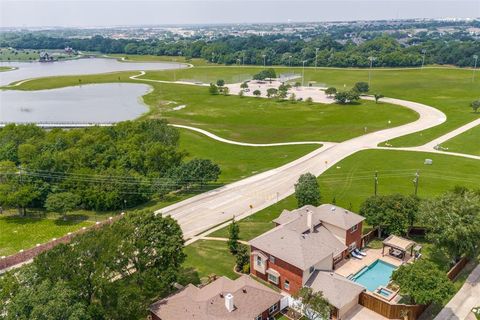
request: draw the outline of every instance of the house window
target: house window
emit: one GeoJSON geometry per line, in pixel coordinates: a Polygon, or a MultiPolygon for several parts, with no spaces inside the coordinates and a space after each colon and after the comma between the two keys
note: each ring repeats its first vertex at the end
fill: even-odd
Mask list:
{"type": "Polygon", "coordinates": [[[270,262],[274,264],[275,262],[275,257],[274,256],[270,256],[269,259],[270,262]]]}
{"type": "Polygon", "coordinates": [[[354,242],[350,244],[348,248],[349,252],[350,252],[356,249],[356,242],[354,242]]]}
{"type": "Polygon", "coordinates": [[[354,225],[350,230],[351,234],[352,233],[358,230],[358,224],[356,225],[354,225]]]}
{"type": "Polygon", "coordinates": [[[273,283],[278,284],[278,277],[274,275],[269,273],[268,276],[268,280],[273,283]]]}
{"type": "Polygon", "coordinates": [[[277,311],[278,307],[278,306],[279,305],[276,304],[272,305],[269,309],[269,314],[271,314],[277,311]]]}
{"type": "Polygon", "coordinates": [[[256,256],[256,262],[257,266],[262,266],[262,258],[260,256],[256,256]]]}
{"type": "Polygon", "coordinates": [[[284,286],[285,290],[289,290],[290,288],[289,284],[289,280],[285,279],[284,284],[284,286]]]}
{"type": "Polygon", "coordinates": [[[263,319],[262,315],[260,315],[256,317],[255,320],[263,320],[263,319]]]}
{"type": "Polygon", "coordinates": [[[315,268],[314,266],[311,266],[309,270],[309,272],[310,274],[314,272],[315,268]]]}

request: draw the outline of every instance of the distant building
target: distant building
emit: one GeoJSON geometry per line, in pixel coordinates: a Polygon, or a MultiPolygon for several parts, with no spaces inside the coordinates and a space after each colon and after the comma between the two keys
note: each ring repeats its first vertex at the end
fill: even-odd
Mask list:
{"type": "Polygon", "coordinates": [[[70,55],[74,53],[74,52],[73,48],[67,46],[67,47],[64,48],[64,52],[70,55]]]}
{"type": "Polygon", "coordinates": [[[49,62],[54,60],[52,56],[47,52],[43,51],[44,52],[40,52],[39,57],[40,55],[39,60],[41,62],[49,62]]]}

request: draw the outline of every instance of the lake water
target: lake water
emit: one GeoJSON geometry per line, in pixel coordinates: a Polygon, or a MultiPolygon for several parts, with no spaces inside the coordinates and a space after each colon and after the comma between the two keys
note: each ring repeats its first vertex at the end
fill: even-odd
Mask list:
{"type": "Polygon", "coordinates": [[[7,90],[0,92],[0,122],[33,123],[63,122],[94,123],[116,122],[133,119],[148,111],[148,107],[143,102],[141,97],[151,90],[150,86],[143,84],[114,83],[116,84],[94,84],[56,89],[33,91],[25,91],[7,90]]]}
{"type": "Polygon", "coordinates": [[[184,68],[188,66],[180,63],[158,62],[133,63],[127,62],[120,62],[115,59],[89,58],[61,61],[43,63],[37,62],[0,62],[0,66],[14,67],[19,69],[10,71],[0,72],[0,85],[6,85],[16,81],[35,78],[51,76],[97,74],[120,71],[149,70],[162,70],[184,68]]]}
{"type": "MultiPolygon", "coordinates": [[[[48,90],[32,91],[0,90],[0,122],[32,123],[59,122],[93,123],[113,122],[134,119],[149,109],[141,101],[141,96],[147,93],[150,87],[143,84],[95,84],[48,90]]],[[[138,63],[120,62],[115,59],[86,58],[82,59],[47,63],[31,62],[0,62],[0,66],[11,66],[19,69],[10,71],[0,72],[0,85],[6,85],[16,81],[49,76],[76,75],[95,74],[120,71],[149,70],[162,70],[178,68],[185,68],[186,64],[174,63],[138,63]]]]}

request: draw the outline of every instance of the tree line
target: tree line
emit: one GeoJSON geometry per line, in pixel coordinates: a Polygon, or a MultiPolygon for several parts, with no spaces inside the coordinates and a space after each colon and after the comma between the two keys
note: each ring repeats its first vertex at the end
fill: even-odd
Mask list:
{"type": "Polygon", "coordinates": [[[94,210],[112,210],[136,206],[149,200],[156,196],[162,196],[170,192],[204,185],[217,179],[220,173],[219,166],[207,159],[198,159],[186,160],[187,153],[178,149],[179,134],[178,130],[170,126],[163,120],[125,121],[111,127],[98,127],[69,130],[54,129],[48,132],[34,125],[9,125],[0,130],[0,206],[18,208],[23,215],[28,207],[45,208],[62,213],[78,208],[94,210]]]}
{"type": "Polygon", "coordinates": [[[166,296],[175,290],[174,283],[199,283],[198,274],[182,268],[185,257],[183,250],[184,242],[181,230],[175,219],[144,211],[130,213],[118,221],[75,237],[70,244],[61,244],[35,258],[33,263],[0,276],[0,319],[67,319],[72,320],[137,319],[146,318],[148,306],[154,301],[166,296]]]}
{"type": "Polygon", "coordinates": [[[316,65],[330,67],[370,67],[369,57],[373,56],[377,59],[373,62],[376,67],[406,67],[421,66],[423,62],[430,64],[447,64],[465,67],[473,66],[473,55],[480,53],[480,43],[473,36],[437,35],[420,34],[404,42],[400,42],[393,36],[377,34],[370,39],[358,43],[351,40],[338,41],[329,34],[315,35],[311,37],[300,37],[296,35],[272,35],[240,37],[226,36],[213,39],[168,39],[164,40],[154,39],[112,39],[97,35],[90,38],[68,38],[48,36],[36,33],[6,33],[0,36],[0,47],[12,47],[18,49],[62,49],[68,45],[76,50],[100,52],[106,54],[125,54],[183,56],[187,58],[202,58],[213,63],[223,64],[278,65],[301,66],[304,60],[307,66],[316,65]]]}

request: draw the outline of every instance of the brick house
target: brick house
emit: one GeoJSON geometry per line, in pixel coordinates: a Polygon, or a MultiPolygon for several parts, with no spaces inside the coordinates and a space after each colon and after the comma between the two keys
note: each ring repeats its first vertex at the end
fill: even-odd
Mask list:
{"type": "Polygon", "coordinates": [[[266,320],[274,317],[279,311],[282,295],[253,279],[250,276],[244,275],[234,281],[226,277],[221,277],[206,286],[199,288],[191,284],[175,294],[171,296],[156,302],[150,306],[150,315],[153,320],[171,320],[186,319],[209,320],[266,320]]]}
{"type": "Polygon", "coordinates": [[[365,289],[361,286],[333,273],[336,264],[341,261],[354,249],[361,247],[362,225],[364,218],[359,215],[342,208],[328,204],[317,207],[308,205],[293,211],[284,210],[278,218],[272,221],[276,224],[275,228],[255,238],[249,242],[251,247],[250,268],[253,275],[275,285],[285,292],[293,295],[301,288],[307,285],[322,291],[327,298],[337,310],[336,314],[344,314],[352,305],[358,303],[358,295],[365,289]],[[341,289],[348,286],[352,295],[345,294],[341,289]],[[321,290],[319,283],[325,285],[325,290],[321,290]],[[335,297],[341,296],[340,301],[335,297]]]}

